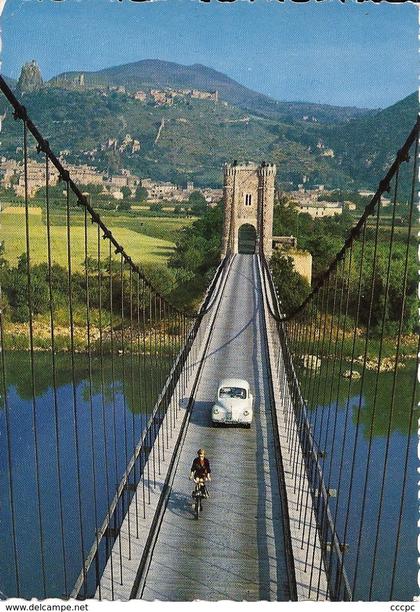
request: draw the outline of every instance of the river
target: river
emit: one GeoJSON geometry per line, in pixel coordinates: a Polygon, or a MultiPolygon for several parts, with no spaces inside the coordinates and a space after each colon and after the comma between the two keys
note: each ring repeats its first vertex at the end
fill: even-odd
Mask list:
{"type": "MultiPolygon", "coordinates": [[[[158,365],[150,356],[103,357],[103,368],[98,357],[93,358],[91,377],[86,356],[76,355],[73,368],[70,356],[62,353],[56,357],[56,381],[54,394],[51,355],[36,352],[34,365],[35,395],[33,400],[31,366],[29,353],[9,353],[6,358],[7,397],[1,396],[0,417],[0,597],[43,598],[44,593],[50,597],[65,597],[69,595],[81,569],[83,559],[94,541],[96,527],[101,524],[129,459],[145,425],[147,416],[168,373],[169,363],[158,365]]],[[[395,599],[410,600],[416,593],[416,538],[417,528],[416,467],[417,422],[409,433],[411,391],[414,374],[414,364],[399,374],[395,408],[391,424],[388,459],[374,573],[372,555],[374,549],[389,419],[389,399],[392,388],[392,374],[380,374],[378,399],[374,410],[373,392],[375,375],[368,372],[361,395],[360,381],[352,381],[350,403],[346,400],[349,381],[341,379],[338,405],[318,400],[329,395],[321,390],[310,406],[315,438],[329,415],[328,434],[320,436],[326,453],[323,463],[325,477],[331,488],[337,487],[341,475],[339,495],[330,499],[340,535],[345,531],[344,517],[349,506],[345,559],[350,582],[354,579],[355,559],[360,556],[354,599],[368,599],[372,575],[372,599],[389,600],[392,565],[396,562],[395,599]],[[394,553],[403,479],[407,441],[409,442],[407,482],[402,514],[400,546],[396,560],[394,553]],[[371,455],[365,502],[362,536],[359,544],[358,535],[363,504],[364,478],[369,447],[371,455]],[[350,486],[353,448],[358,430],[352,485],[350,486]]],[[[102,549],[101,564],[106,560],[102,549]]],[[[92,581],[88,595],[92,595],[92,581]]]]}
{"type": "Polygon", "coordinates": [[[321,462],[326,486],[338,493],[330,498],[330,506],[341,542],[346,544],[344,559],[354,600],[390,600],[393,568],[395,563],[395,581],[392,599],[411,600],[417,593],[417,551],[416,547],[417,527],[417,418],[412,418],[413,387],[416,375],[414,362],[410,362],[405,369],[398,370],[394,391],[395,399],[391,412],[391,400],[394,382],[393,372],[382,372],[376,382],[376,372],[367,371],[363,380],[349,380],[335,376],[334,380],[321,374],[319,387],[315,386],[315,397],[310,398],[310,417],[314,430],[314,435],[326,457],[321,462]],[[401,522],[398,551],[395,549],[401,508],[401,522]]]}

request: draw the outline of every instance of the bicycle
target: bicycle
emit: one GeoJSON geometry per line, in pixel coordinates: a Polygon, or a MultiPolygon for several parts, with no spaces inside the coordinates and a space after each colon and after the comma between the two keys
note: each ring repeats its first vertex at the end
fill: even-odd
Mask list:
{"type": "Polygon", "coordinates": [[[193,500],[193,505],[195,517],[198,521],[199,513],[202,510],[202,499],[208,497],[208,493],[205,484],[205,479],[201,478],[194,479],[195,483],[195,487],[192,493],[193,500]]]}

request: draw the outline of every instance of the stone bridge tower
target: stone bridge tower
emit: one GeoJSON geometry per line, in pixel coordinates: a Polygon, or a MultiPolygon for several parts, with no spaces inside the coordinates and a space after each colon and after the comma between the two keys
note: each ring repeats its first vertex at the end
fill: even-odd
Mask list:
{"type": "Polygon", "coordinates": [[[258,252],[261,246],[267,260],[272,256],[272,236],[273,214],[276,166],[264,162],[260,165],[251,162],[240,164],[224,164],[224,216],[223,243],[223,257],[228,251],[232,253],[247,252],[258,252]]]}

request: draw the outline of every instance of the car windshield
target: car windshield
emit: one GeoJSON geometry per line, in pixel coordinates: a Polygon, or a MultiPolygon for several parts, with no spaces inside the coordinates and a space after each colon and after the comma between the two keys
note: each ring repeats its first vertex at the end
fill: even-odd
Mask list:
{"type": "Polygon", "coordinates": [[[242,388],[236,387],[222,387],[221,389],[220,387],[219,397],[222,398],[226,398],[228,397],[233,398],[246,399],[246,390],[242,388]]]}

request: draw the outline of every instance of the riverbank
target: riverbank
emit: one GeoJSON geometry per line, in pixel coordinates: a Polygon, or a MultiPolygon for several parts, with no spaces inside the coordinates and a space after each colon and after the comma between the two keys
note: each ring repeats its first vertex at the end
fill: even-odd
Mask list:
{"type": "MultiPolygon", "coordinates": [[[[101,330],[96,323],[90,325],[90,351],[92,355],[107,354],[121,354],[125,352],[136,354],[170,354],[180,349],[183,339],[178,321],[169,322],[145,329],[136,329],[135,324],[131,330],[127,319],[124,324],[124,334],[120,320],[114,322],[112,332],[108,319],[101,330]]],[[[335,346],[327,340],[319,346],[308,347],[308,343],[295,343],[293,349],[294,355],[316,355],[320,359],[339,359],[341,354],[346,363],[353,362],[355,366],[363,367],[366,352],[366,370],[376,370],[378,365],[378,356],[381,352],[380,372],[393,370],[397,350],[395,337],[384,336],[381,343],[380,338],[370,338],[366,346],[366,340],[360,333],[353,343],[352,334],[346,333],[343,341],[341,337],[335,346]]],[[[29,328],[28,323],[14,323],[7,320],[4,325],[4,351],[30,351],[29,328]]],[[[33,321],[33,347],[36,352],[50,352],[52,341],[51,325],[43,318],[33,321]]],[[[418,338],[415,334],[407,334],[401,337],[399,349],[399,360],[398,367],[403,368],[405,363],[416,359],[418,338]]],[[[53,328],[55,353],[67,353],[71,351],[70,326],[56,323],[53,328]]],[[[73,326],[73,352],[83,354],[88,352],[87,330],[86,324],[80,325],[80,321],[73,326]]]]}
{"type": "Polygon", "coordinates": [[[320,359],[343,359],[346,363],[353,362],[354,365],[362,367],[366,359],[365,369],[376,370],[378,365],[378,356],[381,355],[380,372],[386,372],[394,368],[397,351],[399,358],[399,367],[404,367],[404,362],[417,359],[418,341],[418,336],[413,333],[402,334],[398,343],[397,335],[385,335],[381,338],[377,332],[371,332],[367,339],[365,330],[358,328],[355,335],[353,330],[332,329],[328,328],[324,338],[319,341],[313,340],[314,330],[309,328],[300,331],[300,340],[293,342],[290,338],[289,343],[293,355],[298,356],[303,360],[305,356],[315,356],[320,359]]]}
{"type": "MultiPolygon", "coordinates": [[[[88,343],[87,326],[73,325],[73,339],[68,325],[56,324],[52,327],[43,321],[34,320],[32,334],[33,340],[33,350],[37,352],[51,352],[52,340],[54,338],[55,353],[69,353],[73,345],[74,353],[87,354],[89,350],[92,355],[107,354],[113,353],[121,355],[125,352],[129,354],[172,354],[180,349],[183,340],[178,322],[170,322],[145,329],[133,327],[129,328],[129,321],[125,321],[124,331],[120,322],[116,323],[112,330],[109,324],[101,328],[91,324],[89,331],[90,340],[88,343]]],[[[30,343],[29,326],[25,323],[13,323],[9,321],[4,324],[3,335],[4,341],[2,349],[6,351],[21,352],[30,351],[30,343]]]]}

